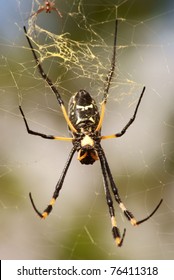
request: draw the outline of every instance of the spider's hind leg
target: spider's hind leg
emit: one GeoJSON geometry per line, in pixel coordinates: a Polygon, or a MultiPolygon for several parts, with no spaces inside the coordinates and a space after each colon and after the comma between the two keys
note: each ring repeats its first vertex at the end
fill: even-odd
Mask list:
{"type": "Polygon", "coordinates": [[[123,203],[119,195],[118,190],[112,176],[107,160],[104,153],[103,152],[104,159],[105,157],[106,167],[107,171],[111,186],[113,194],[114,194],[115,199],[119,205],[119,206],[123,212],[126,217],[130,222],[133,226],[136,226],[148,220],[149,219],[153,216],[160,206],[163,200],[162,198],[160,201],[153,211],[145,218],[141,220],[137,221],[132,213],[128,210],[127,209],[123,203]]]}
{"type": "Polygon", "coordinates": [[[113,207],[113,202],[109,189],[108,179],[108,175],[106,163],[103,150],[100,145],[97,150],[99,158],[101,165],[102,172],[103,176],[104,187],[106,199],[107,204],[109,209],[109,213],[111,218],[112,231],[113,237],[117,246],[121,247],[123,243],[126,231],[126,229],[125,228],[123,234],[121,237],[120,231],[117,225],[115,214],[114,205],[113,207]]]}

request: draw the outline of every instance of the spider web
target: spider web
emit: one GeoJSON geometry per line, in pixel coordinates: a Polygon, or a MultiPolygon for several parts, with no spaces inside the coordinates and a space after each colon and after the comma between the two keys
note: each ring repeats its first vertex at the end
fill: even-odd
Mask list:
{"type": "Polygon", "coordinates": [[[122,0],[88,1],[80,0],[54,1],[62,15],[61,19],[54,10],[49,14],[42,12],[36,17],[30,17],[44,1],[11,0],[7,2],[2,0],[3,13],[0,18],[0,44],[1,48],[0,65],[0,107],[1,145],[0,174],[1,240],[0,245],[1,259],[174,259],[173,235],[174,231],[174,214],[173,199],[174,169],[173,142],[174,127],[173,104],[173,84],[174,6],[173,1],[152,1],[122,0]],[[111,85],[103,128],[104,135],[120,131],[132,115],[143,86],[147,87],[135,122],[122,138],[102,142],[112,172],[122,198],[127,208],[131,210],[137,219],[145,218],[155,207],[161,198],[165,200],[151,220],[134,229],[125,218],[115,202],[116,216],[120,230],[127,229],[125,240],[122,248],[117,248],[113,241],[109,216],[104,194],[99,162],[91,166],[80,165],[75,156],[67,174],[63,188],[51,215],[44,222],[37,218],[30,204],[28,193],[31,192],[38,209],[43,210],[50,200],[56,183],[61,173],[71,147],[71,143],[45,140],[27,134],[23,121],[19,113],[18,106],[22,105],[31,129],[48,134],[67,136],[67,128],[62,114],[53,94],[41,78],[38,72],[23,31],[23,25],[26,25],[30,37],[46,72],[58,88],[66,105],[71,96],[80,89],[86,89],[96,100],[98,104],[101,102],[104,82],[109,69],[113,46],[113,39],[115,18],[119,19],[117,42],[117,69],[111,85]]]}

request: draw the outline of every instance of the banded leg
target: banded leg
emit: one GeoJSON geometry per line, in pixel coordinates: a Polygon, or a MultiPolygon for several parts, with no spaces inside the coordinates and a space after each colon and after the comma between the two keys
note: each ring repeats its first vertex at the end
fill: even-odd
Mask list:
{"type": "Polygon", "coordinates": [[[55,203],[63,184],[67,171],[69,167],[74,154],[76,150],[74,147],[73,147],[70,153],[67,161],[60,178],[56,186],[54,193],[50,202],[43,212],[42,214],[40,211],[38,211],[34,203],[31,193],[29,193],[29,196],[33,207],[35,211],[40,217],[44,219],[49,215],[52,210],[53,206],[55,203]]]}
{"type": "Polygon", "coordinates": [[[19,108],[19,109],[23,118],[26,128],[28,133],[32,135],[39,136],[46,139],[62,140],[65,141],[72,141],[73,139],[74,138],[62,137],[57,136],[42,134],[44,133],[37,132],[30,129],[26,119],[23,111],[20,105],[19,108]]]}
{"type": "Polygon", "coordinates": [[[103,177],[104,185],[105,194],[107,203],[108,206],[111,219],[111,221],[113,237],[116,243],[119,247],[122,246],[123,241],[125,236],[126,230],[125,228],[122,236],[123,237],[121,237],[119,229],[117,226],[115,214],[115,212],[111,195],[109,190],[107,174],[107,170],[104,157],[103,158],[102,147],[98,152],[99,158],[100,160],[103,177]]]}
{"type": "Polygon", "coordinates": [[[67,123],[72,132],[76,133],[77,131],[72,124],[69,118],[65,108],[64,103],[59,93],[58,89],[54,86],[52,82],[49,78],[45,73],[41,65],[34,49],[31,42],[29,37],[28,37],[26,28],[24,25],[24,30],[27,40],[32,52],[38,68],[39,72],[42,77],[47,83],[56,96],[58,102],[62,110],[62,112],[67,123]]]}
{"type": "Polygon", "coordinates": [[[119,205],[119,206],[128,220],[130,221],[133,226],[136,226],[146,221],[152,217],[158,209],[161,204],[163,200],[161,199],[157,206],[156,207],[150,215],[149,215],[145,218],[141,220],[137,221],[132,213],[128,210],[126,208],[121,200],[120,196],[119,195],[118,190],[112,176],[107,160],[103,151],[103,157],[105,161],[106,168],[110,183],[112,190],[113,193],[116,201],[119,205]]]}

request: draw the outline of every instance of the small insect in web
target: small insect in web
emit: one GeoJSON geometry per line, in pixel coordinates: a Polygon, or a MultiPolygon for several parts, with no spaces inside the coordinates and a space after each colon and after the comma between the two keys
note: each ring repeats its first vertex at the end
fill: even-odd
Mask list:
{"type": "Polygon", "coordinates": [[[56,11],[57,14],[61,17],[62,17],[62,15],[58,9],[58,8],[55,7],[55,2],[53,1],[44,1],[44,5],[40,6],[38,10],[31,15],[30,18],[36,16],[40,13],[44,11],[47,13],[51,13],[51,11],[56,11]]]}
{"type": "Polygon", "coordinates": [[[104,151],[101,145],[101,140],[120,137],[123,136],[135,120],[142,99],[145,91],[145,86],[143,88],[134,111],[133,115],[120,132],[105,136],[101,136],[101,130],[105,113],[106,104],[113,75],[114,75],[116,60],[116,49],[117,33],[118,19],[115,22],[115,28],[113,50],[110,69],[106,77],[100,113],[95,101],[87,91],[81,88],[74,96],[73,94],[69,102],[68,114],[65,108],[64,103],[57,88],[45,73],[33,47],[25,27],[24,28],[25,34],[32,52],[39,72],[41,76],[50,87],[56,97],[58,104],[59,104],[69,129],[69,131],[72,137],[62,137],[51,135],[47,135],[30,129],[27,120],[20,105],[19,108],[21,113],[28,133],[34,135],[42,137],[46,139],[53,139],[58,140],[71,141],[73,145],[62,173],[57,183],[51,200],[49,204],[42,213],[38,211],[34,203],[31,193],[29,195],[33,208],[40,217],[44,219],[50,214],[62,188],[63,183],[66,175],[74,154],[77,152],[80,163],[87,165],[92,164],[97,160],[99,160],[102,172],[105,195],[109,213],[110,214],[113,238],[118,246],[121,246],[125,237],[126,229],[125,228],[121,236],[116,220],[115,213],[111,192],[123,213],[133,226],[139,225],[151,218],[162,203],[162,198],[153,211],[145,218],[137,221],[133,214],[126,208],[121,199],[118,189],[114,180],[104,151]]]}

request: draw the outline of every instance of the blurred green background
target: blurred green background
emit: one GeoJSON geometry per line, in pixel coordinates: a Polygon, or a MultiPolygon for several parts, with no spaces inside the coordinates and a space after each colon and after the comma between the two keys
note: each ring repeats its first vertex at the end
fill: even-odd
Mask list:
{"type": "Polygon", "coordinates": [[[164,201],[157,213],[146,223],[137,228],[133,228],[123,215],[115,202],[116,214],[120,230],[127,229],[125,240],[122,248],[117,248],[113,241],[109,216],[104,194],[100,166],[98,162],[91,166],[81,166],[75,156],[69,169],[63,188],[52,213],[47,220],[43,221],[36,216],[29,200],[28,193],[32,192],[34,200],[39,209],[43,210],[49,202],[71,148],[71,143],[45,140],[27,134],[23,121],[19,113],[18,107],[21,103],[31,128],[38,131],[61,136],[68,135],[66,125],[54,96],[39,77],[22,28],[24,24],[28,27],[26,18],[38,7],[36,2],[25,0],[1,0],[0,25],[0,162],[0,259],[174,259],[173,239],[174,235],[174,190],[174,144],[173,83],[174,63],[174,1],[145,0],[93,1],[55,1],[56,4],[63,16],[61,20],[54,11],[50,14],[40,13],[33,28],[33,37],[36,42],[40,39],[37,34],[37,26],[47,29],[57,35],[67,31],[71,37],[78,42],[85,38],[86,44],[94,42],[97,37],[93,31],[99,36],[94,45],[101,44],[95,49],[102,67],[91,64],[85,60],[83,66],[91,75],[83,78],[78,67],[59,58],[50,60],[45,69],[52,80],[56,81],[66,105],[71,95],[81,88],[86,88],[100,103],[102,96],[103,82],[109,68],[109,59],[111,58],[115,17],[119,18],[117,63],[118,69],[112,84],[102,134],[118,133],[132,115],[143,85],[146,85],[146,91],[136,121],[123,138],[102,142],[115,180],[125,205],[131,210],[137,219],[145,218],[154,208],[162,197],[164,201]],[[98,79],[92,73],[99,68],[98,79]],[[85,25],[89,32],[85,34],[85,25]],[[103,39],[103,49],[100,48],[103,39]]]}

